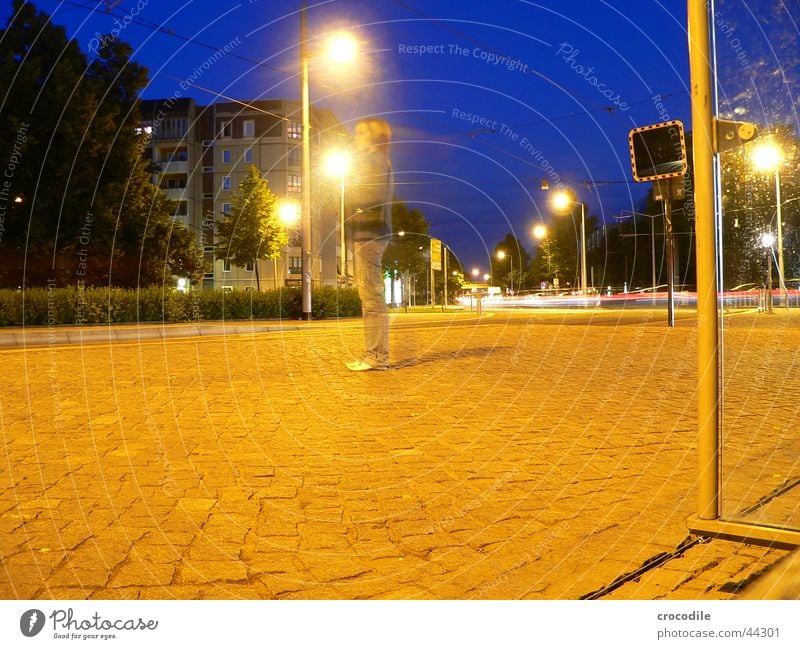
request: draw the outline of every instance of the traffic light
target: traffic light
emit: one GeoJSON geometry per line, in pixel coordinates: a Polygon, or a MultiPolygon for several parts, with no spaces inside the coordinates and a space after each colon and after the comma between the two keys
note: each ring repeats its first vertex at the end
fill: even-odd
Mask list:
{"type": "Polygon", "coordinates": [[[686,174],[688,165],[683,125],[678,119],[631,130],[629,134],[629,143],[633,176],[637,182],[647,182],[656,180],[680,177],[686,174]]]}

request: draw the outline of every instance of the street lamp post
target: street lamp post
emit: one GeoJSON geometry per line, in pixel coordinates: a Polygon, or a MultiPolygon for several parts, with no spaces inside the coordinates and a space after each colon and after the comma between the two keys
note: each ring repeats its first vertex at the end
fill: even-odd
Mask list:
{"type": "Polygon", "coordinates": [[[339,218],[340,240],[340,285],[349,286],[349,277],[347,263],[346,236],[345,223],[345,177],[351,165],[350,156],[344,151],[333,150],[329,153],[325,161],[326,172],[330,175],[337,178],[340,182],[340,203],[339,218]]]}
{"type": "MultiPolygon", "coordinates": [[[[310,149],[311,135],[310,109],[309,70],[310,53],[308,39],[307,10],[307,0],[303,0],[300,13],[300,43],[299,50],[301,74],[302,133],[301,148],[302,153],[301,192],[301,253],[302,275],[302,320],[311,320],[312,306],[311,294],[314,256],[312,243],[311,210],[311,153],[310,149]]],[[[344,34],[336,34],[329,41],[329,53],[339,63],[351,59],[355,53],[355,42],[344,34]]]]}
{"type": "Polygon", "coordinates": [[[304,0],[301,7],[300,22],[301,95],[302,111],[302,142],[301,207],[301,221],[302,315],[302,320],[311,320],[312,306],[311,293],[313,261],[311,239],[311,179],[310,167],[311,163],[310,146],[310,104],[309,81],[309,54],[307,38],[307,2],[304,0]]]}
{"type": "Polygon", "coordinates": [[[513,254],[508,254],[503,250],[499,250],[497,253],[497,259],[503,260],[507,255],[509,259],[510,264],[509,281],[509,290],[513,295],[513,254]]]}
{"type": "Polygon", "coordinates": [[[785,272],[783,248],[782,213],[781,188],[780,174],[781,152],[778,146],[773,143],[764,143],[754,149],[752,156],[752,161],[757,170],[774,173],[776,204],[777,236],[777,249],[779,280],[785,307],[789,307],[788,291],[785,282],[785,272]]]}
{"type": "Polygon", "coordinates": [[[585,219],[585,203],[572,200],[566,192],[562,191],[557,193],[553,198],[553,204],[557,209],[562,210],[570,206],[580,205],[581,209],[581,232],[580,236],[581,240],[580,279],[580,289],[583,294],[587,294],[587,261],[586,242],[585,219]]]}
{"type": "Polygon", "coordinates": [[[772,258],[772,247],[775,242],[775,236],[771,233],[764,233],[761,237],[761,243],[765,250],[767,256],[766,287],[765,305],[764,310],[769,313],[773,312],[772,258]]]}

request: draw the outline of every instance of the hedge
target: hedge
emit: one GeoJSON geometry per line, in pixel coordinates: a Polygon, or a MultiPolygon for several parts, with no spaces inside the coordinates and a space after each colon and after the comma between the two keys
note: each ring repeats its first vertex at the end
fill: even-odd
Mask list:
{"type": "MultiPolygon", "coordinates": [[[[299,289],[289,288],[264,292],[244,291],[194,291],[183,293],[172,288],[152,287],[137,289],[98,287],[80,289],[73,286],[61,288],[31,288],[23,291],[0,288],[0,326],[63,324],[94,324],[156,322],[179,322],[221,320],[299,319],[302,315],[301,296],[299,289]]],[[[361,304],[355,289],[338,289],[334,287],[320,287],[312,292],[312,313],[314,319],[361,316],[361,304]]]]}

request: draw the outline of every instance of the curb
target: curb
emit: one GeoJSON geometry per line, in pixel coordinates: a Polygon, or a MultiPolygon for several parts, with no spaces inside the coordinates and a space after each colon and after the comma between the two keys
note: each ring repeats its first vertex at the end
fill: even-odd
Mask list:
{"type": "Polygon", "coordinates": [[[243,324],[228,325],[220,324],[209,325],[133,326],[94,328],[49,329],[40,327],[34,327],[7,332],[0,331],[0,348],[21,348],[63,345],[77,345],[103,343],[159,340],[161,339],[214,336],[241,335],[289,331],[308,330],[310,326],[296,325],[272,325],[258,326],[243,324]]]}

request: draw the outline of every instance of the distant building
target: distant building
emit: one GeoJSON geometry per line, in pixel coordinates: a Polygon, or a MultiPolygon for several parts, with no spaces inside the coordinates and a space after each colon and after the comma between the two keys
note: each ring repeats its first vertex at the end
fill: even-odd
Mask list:
{"type": "MultiPolygon", "coordinates": [[[[293,198],[300,202],[302,177],[301,172],[302,127],[299,102],[280,99],[243,102],[225,102],[202,106],[189,99],[169,99],[141,101],[142,131],[150,135],[147,153],[157,169],[153,179],[176,204],[175,215],[194,233],[204,248],[211,269],[204,277],[202,288],[232,290],[237,289],[256,290],[254,266],[237,267],[219,255],[214,259],[214,225],[231,207],[231,197],[251,163],[259,169],[278,199],[293,198]]],[[[340,255],[338,183],[312,173],[311,201],[312,249],[316,254],[311,277],[315,284],[337,285],[339,274],[340,255]]],[[[259,274],[262,291],[282,286],[300,285],[301,280],[301,258],[298,226],[280,259],[259,262],[259,274]]],[[[316,167],[315,157],[323,150],[345,144],[348,133],[328,109],[312,108],[312,170],[316,167]]]]}

